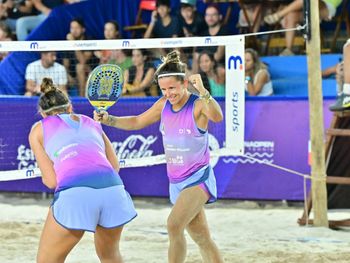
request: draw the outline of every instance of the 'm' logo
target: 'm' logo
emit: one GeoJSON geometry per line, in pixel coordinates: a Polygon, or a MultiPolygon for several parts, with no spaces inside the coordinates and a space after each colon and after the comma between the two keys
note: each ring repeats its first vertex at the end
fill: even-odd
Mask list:
{"type": "Polygon", "coordinates": [[[210,37],[206,38],[205,39],[205,44],[211,44],[212,41],[210,37]]]}
{"type": "Polygon", "coordinates": [[[39,47],[38,43],[37,42],[33,42],[31,43],[30,44],[30,49],[38,49],[39,47]]]}
{"type": "Polygon", "coordinates": [[[243,69],[242,64],[243,66],[243,61],[241,57],[239,56],[230,56],[228,59],[228,68],[230,71],[232,62],[233,64],[233,69],[237,70],[238,65],[240,70],[242,70],[243,69]]]}
{"type": "Polygon", "coordinates": [[[26,172],[26,177],[33,177],[34,175],[34,170],[32,169],[28,170],[26,172]]]}
{"type": "Polygon", "coordinates": [[[122,47],[129,47],[130,46],[130,42],[128,41],[123,41],[122,43],[122,47]]]}

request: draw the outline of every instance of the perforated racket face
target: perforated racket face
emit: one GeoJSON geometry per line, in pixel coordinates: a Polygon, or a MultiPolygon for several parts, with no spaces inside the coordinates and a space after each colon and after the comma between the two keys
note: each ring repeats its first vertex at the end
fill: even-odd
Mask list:
{"type": "Polygon", "coordinates": [[[97,67],[91,72],[87,81],[88,98],[91,104],[98,110],[106,110],[114,104],[119,98],[121,96],[123,83],[123,73],[120,67],[116,65],[106,64],[97,67]]]}

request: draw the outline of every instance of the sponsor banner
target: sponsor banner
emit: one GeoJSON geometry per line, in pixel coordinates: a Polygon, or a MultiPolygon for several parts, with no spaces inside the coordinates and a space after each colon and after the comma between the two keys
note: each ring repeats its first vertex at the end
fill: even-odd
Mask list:
{"type": "Polygon", "coordinates": [[[244,79],[245,75],[244,66],[244,40],[225,47],[226,61],[226,94],[225,106],[227,110],[225,115],[226,129],[226,147],[231,149],[235,154],[239,155],[244,153],[244,128],[245,92],[244,79]]]}
{"type": "MultiPolygon", "coordinates": [[[[306,174],[310,174],[310,168],[308,164],[309,116],[307,100],[297,100],[289,101],[285,100],[259,101],[246,101],[244,152],[249,158],[242,156],[228,156],[211,159],[217,180],[219,198],[274,200],[303,200],[303,178],[299,176],[265,165],[270,163],[278,165],[306,174]],[[266,164],[262,164],[254,159],[263,160],[266,164]]],[[[0,132],[0,171],[8,170],[25,169],[27,178],[34,178],[30,179],[11,181],[0,181],[0,191],[24,191],[33,192],[50,191],[41,182],[41,178],[37,178],[35,159],[28,142],[28,134],[33,124],[42,118],[37,113],[37,98],[9,98],[1,97],[0,102],[0,118],[2,122],[0,132]]],[[[102,127],[111,140],[120,159],[155,156],[164,153],[161,134],[157,123],[138,131],[124,131],[109,127],[102,127]]],[[[165,164],[152,166],[132,168],[123,168],[120,173],[127,190],[134,196],[168,196],[168,183],[165,164]]],[[[149,108],[156,99],[125,99],[121,98],[115,106],[110,109],[111,114],[122,116],[138,114],[149,108]]],[[[225,122],[210,124],[209,129],[210,149],[215,150],[225,145],[225,122]]],[[[92,116],[93,109],[86,99],[73,99],[73,103],[75,112],[92,116]]],[[[331,116],[330,111],[325,111],[325,126],[329,127],[331,116]]],[[[218,100],[223,110],[226,104],[223,100],[218,100]]],[[[324,107],[326,110],[332,101],[326,101],[324,107]]]]}
{"type": "Polygon", "coordinates": [[[139,39],[130,39],[108,40],[98,40],[64,41],[66,40],[54,41],[0,41],[0,52],[19,51],[55,51],[78,50],[76,49],[85,50],[105,50],[121,48],[131,49],[138,48],[173,48],[189,46],[207,46],[230,45],[244,41],[244,36],[228,36],[206,37],[176,38],[161,38],[139,39]]]}

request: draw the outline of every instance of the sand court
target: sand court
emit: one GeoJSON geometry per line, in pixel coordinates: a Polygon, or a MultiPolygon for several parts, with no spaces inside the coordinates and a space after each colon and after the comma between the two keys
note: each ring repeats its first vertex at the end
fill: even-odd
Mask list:
{"type": "MultiPolygon", "coordinates": [[[[302,207],[289,207],[281,202],[262,206],[254,202],[242,202],[222,200],[215,204],[207,206],[206,212],[213,237],[222,252],[225,262],[231,263],[252,262],[306,262],[350,262],[350,229],[343,229],[336,231],[327,228],[305,227],[299,227],[296,222],[302,211],[302,207]]],[[[41,232],[51,199],[45,199],[6,194],[0,196],[0,263],[28,263],[35,262],[36,252],[41,232]]],[[[170,210],[170,205],[166,199],[144,199],[134,198],[138,216],[135,220],[126,226],[122,236],[121,249],[125,262],[140,263],[167,263],[167,239],[166,220],[170,210]]],[[[92,263],[99,262],[94,250],[93,237],[92,233],[85,233],[84,237],[67,258],[66,263],[92,263]]],[[[188,235],[188,254],[186,262],[191,263],[201,262],[199,251],[188,235]]],[[[349,215],[349,211],[339,211],[329,213],[331,219],[341,219],[349,215]]]]}

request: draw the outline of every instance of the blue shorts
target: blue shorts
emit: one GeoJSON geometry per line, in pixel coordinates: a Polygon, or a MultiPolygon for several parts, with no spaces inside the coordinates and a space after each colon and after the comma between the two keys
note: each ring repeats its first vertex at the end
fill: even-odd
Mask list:
{"type": "Polygon", "coordinates": [[[205,166],[199,170],[183,181],[176,183],[170,183],[169,187],[170,199],[171,203],[174,205],[181,191],[187,188],[198,185],[205,188],[209,196],[207,203],[211,203],[217,201],[217,192],[216,181],[215,177],[214,172],[211,166],[205,166]]]}
{"type": "Polygon", "coordinates": [[[74,187],[55,193],[53,202],[51,206],[53,215],[57,223],[68,229],[75,230],[83,230],[93,232],[95,232],[97,225],[106,228],[114,228],[122,226],[132,220],[137,215],[131,198],[128,192],[124,189],[124,185],[117,185],[111,187],[96,189],[88,187],[74,187]]]}

